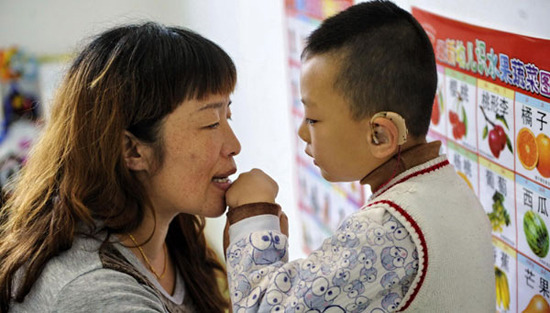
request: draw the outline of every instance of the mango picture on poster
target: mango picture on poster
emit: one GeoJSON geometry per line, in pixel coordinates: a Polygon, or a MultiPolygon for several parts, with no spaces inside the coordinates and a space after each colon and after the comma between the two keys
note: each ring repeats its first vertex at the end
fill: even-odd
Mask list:
{"type": "Polygon", "coordinates": [[[528,305],[522,312],[523,313],[550,313],[550,306],[546,300],[542,295],[538,294],[534,295],[536,296],[533,296],[528,305]]]}
{"type": "Polygon", "coordinates": [[[532,170],[536,168],[540,175],[546,178],[550,178],[550,139],[546,134],[542,133],[538,134],[536,137],[529,128],[524,127],[519,131],[516,139],[517,147],[517,152],[518,158],[523,167],[528,170],[532,170]]]}

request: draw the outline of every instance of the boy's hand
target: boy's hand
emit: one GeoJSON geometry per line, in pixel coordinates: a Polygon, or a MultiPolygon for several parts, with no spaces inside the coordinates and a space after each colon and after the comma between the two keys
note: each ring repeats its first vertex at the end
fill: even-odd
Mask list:
{"type": "Polygon", "coordinates": [[[227,191],[225,197],[226,203],[229,209],[246,204],[262,202],[274,203],[278,192],[278,185],[272,178],[259,169],[252,169],[251,171],[240,174],[236,181],[234,181],[230,188],[227,191]]]}
{"type": "MultiPolygon", "coordinates": [[[[227,260],[227,249],[229,245],[230,241],[229,234],[229,229],[230,225],[228,220],[227,220],[224,228],[223,241],[223,251],[225,259],[227,260]]],[[[288,219],[285,213],[281,211],[279,218],[280,220],[280,225],[281,233],[282,233],[288,237],[289,237],[289,232],[288,219]]]]}
{"type": "MultiPolygon", "coordinates": [[[[247,204],[256,203],[274,203],[278,192],[278,185],[274,180],[262,171],[258,169],[252,169],[251,171],[240,174],[227,191],[225,197],[226,203],[230,211],[234,208],[247,204]]],[[[288,220],[286,214],[281,210],[279,215],[281,232],[288,236],[288,220]]],[[[225,225],[223,239],[223,251],[225,256],[227,248],[229,244],[229,235],[228,231],[230,225],[228,220],[225,225]]]]}

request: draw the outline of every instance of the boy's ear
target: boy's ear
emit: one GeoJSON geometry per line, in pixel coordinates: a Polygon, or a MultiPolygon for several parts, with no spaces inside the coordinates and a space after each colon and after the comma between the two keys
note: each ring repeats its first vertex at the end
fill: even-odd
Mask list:
{"type": "Polygon", "coordinates": [[[399,136],[399,132],[395,124],[390,120],[384,117],[377,117],[370,121],[371,124],[369,137],[370,141],[372,154],[376,157],[382,159],[389,157],[396,153],[398,149],[399,136]]]}
{"type": "Polygon", "coordinates": [[[125,163],[128,169],[135,171],[148,171],[150,166],[150,156],[151,150],[148,146],[144,144],[131,133],[127,131],[125,131],[122,142],[122,150],[123,156],[125,163]]]}

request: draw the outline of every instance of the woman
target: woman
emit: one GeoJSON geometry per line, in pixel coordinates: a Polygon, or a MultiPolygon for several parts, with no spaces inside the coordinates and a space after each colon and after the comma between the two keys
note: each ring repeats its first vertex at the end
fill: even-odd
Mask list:
{"type": "Polygon", "coordinates": [[[236,69],[230,57],[214,43],[188,30],[151,23],[113,28],[99,35],[76,58],[56,96],[49,121],[1,214],[0,243],[0,311],[27,312],[100,312],[222,312],[230,306],[218,281],[226,288],[224,268],[206,242],[203,230],[206,217],[220,216],[225,210],[224,194],[230,184],[227,177],[237,171],[233,158],[240,150],[240,145],[228,123],[230,118],[229,97],[236,85],[236,69]]]}

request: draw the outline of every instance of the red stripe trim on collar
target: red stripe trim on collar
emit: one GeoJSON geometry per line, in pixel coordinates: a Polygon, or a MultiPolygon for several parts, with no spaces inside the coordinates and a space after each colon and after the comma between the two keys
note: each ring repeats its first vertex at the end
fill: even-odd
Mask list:
{"type": "Polygon", "coordinates": [[[421,246],[423,251],[423,261],[422,259],[423,266],[423,270],[421,274],[420,278],[413,292],[410,296],[407,302],[398,312],[400,312],[408,308],[418,293],[424,281],[427,272],[428,266],[428,251],[426,241],[422,231],[418,224],[415,221],[405,210],[393,202],[386,200],[382,200],[371,203],[367,207],[382,203],[390,206],[402,215],[408,221],[409,221],[419,237],[421,246]]]}
{"type": "MultiPolygon", "coordinates": [[[[373,194],[375,194],[381,190],[385,187],[386,187],[385,191],[398,184],[420,175],[425,174],[438,169],[442,167],[450,164],[448,160],[447,159],[445,160],[429,167],[410,174],[402,178],[391,185],[387,186],[382,185],[382,186],[373,192],[373,194]]],[[[381,194],[375,195],[378,196],[383,193],[379,193],[381,194]]]]}

